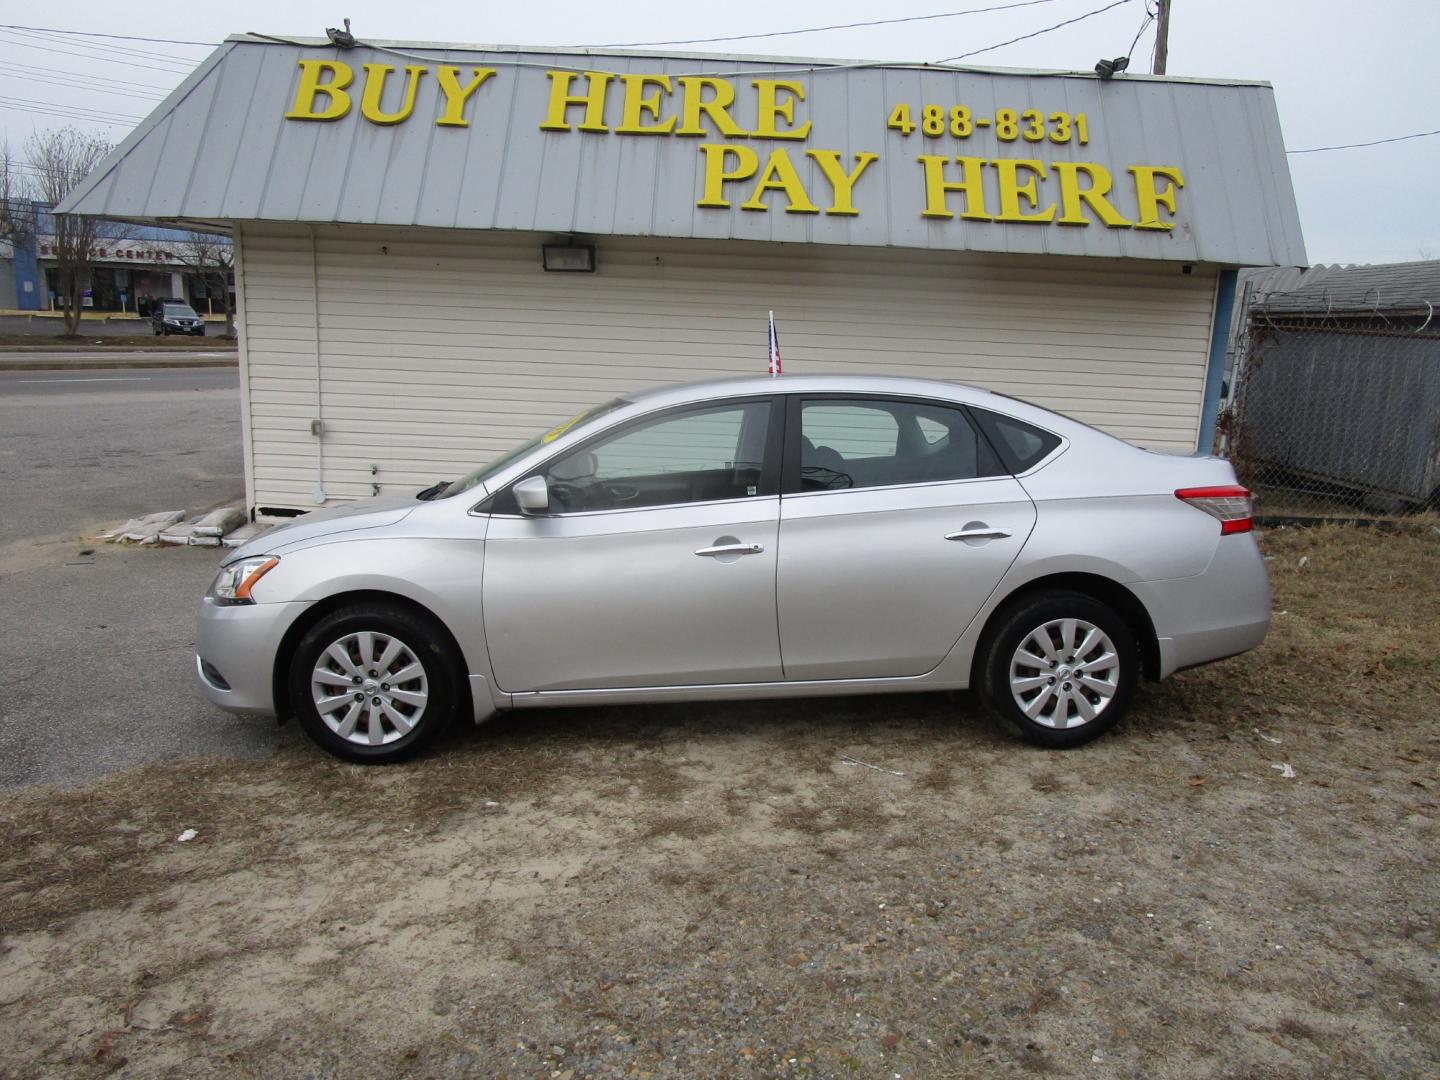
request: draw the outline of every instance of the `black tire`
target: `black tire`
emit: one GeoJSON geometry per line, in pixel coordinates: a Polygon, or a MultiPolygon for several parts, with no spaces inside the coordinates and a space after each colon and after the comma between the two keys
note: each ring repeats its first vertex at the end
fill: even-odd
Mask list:
{"type": "MultiPolygon", "coordinates": [[[[1003,611],[982,646],[978,690],[983,703],[1007,731],[1037,746],[1054,749],[1072,749],[1094,740],[1114,726],[1126,712],[1139,674],[1140,656],[1134,633],[1128,624],[1107,605],[1089,596],[1076,592],[1056,591],[1026,596],[1003,611]],[[1025,714],[1011,688],[1011,663],[1021,646],[1044,626],[1067,619],[1077,619],[1090,624],[1109,638],[1117,661],[1114,671],[1095,672],[1094,681],[1111,683],[1113,692],[1105,698],[1077,682],[1067,682],[1068,659],[1053,636],[1048,639],[1057,652],[1059,665],[1054,671],[1031,664],[1024,667],[1075,697],[1083,694],[1086,704],[1097,713],[1093,719],[1083,720],[1080,702],[1065,702],[1059,694],[1043,685],[1027,700],[1032,703],[1043,695],[1040,721],[1025,714]],[[1080,722],[1070,727],[1055,727],[1054,712],[1064,707],[1066,720],[1080,722]]],[[[1093,647],[1086,655],[1095,658],[1105,653],[1093,647]]]]}
{"type": "MultiPolygon", "coordinates": [[[[340,609],[321,618],[301,639],[291,664],[289,689],[293,711],[307,734],[327,752],[349,761],[371,764],[391,763],[409,758],[434,742],[451,723],[460,696],[458,692],[461,667],[441,629],[431,619],[401,607],[372,602],[340,609]],[[363,700],[365,688],[384,695],[383,702],[397,712],[405,713],[414,706],[391,698],[390,694],[425,692],[426,699],[414,725],[405,733],[382,715],[376,720],[385,741],[373,745],[348,738],[338,732],[323,718],[312,695],[312,676],[329,647],[366,632],[401,642],[405,650],[371,681],[379,686],[355,686],[361,711],[354,723],[356,734],[368,739],[371,705],[363,700]],[[383,681],[386,670],[397,674],[409,667],[411,657],[423,668],[422,676],[391,687],[383,681]]],[[[348,653],[352,663],[360,657],[358,648],[348,653]]],[[[337,696],[351,693],[348,688],[337,686],[337,696]]],[[[341,720],[337,704],[331,719],[341,720]]],[[[339,663],[332,663],[333,674],[340,674],[339,663]]],[[[361,667],[360,674],[369,677],[369,671],[361,667]]]]}

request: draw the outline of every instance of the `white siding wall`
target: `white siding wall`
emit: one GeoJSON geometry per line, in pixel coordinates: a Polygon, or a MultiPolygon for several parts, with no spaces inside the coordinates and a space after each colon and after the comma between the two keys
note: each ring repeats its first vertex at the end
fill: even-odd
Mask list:
{"type": "Polygon", "coordinates": [[[1174,265],[1101,260],[960,255],[935,252],[600,238],[597,274],[546,274],[540,269],[539,235],[402,228],[317,226],[314,241],[305,227],[246,224],[243,230],[243,385],[254,440],[249,455],[252,506],[313,508],[322,453],[324,494],[330,501],[370,495],[372,479],[388,491],[460,475],[512,444],[622,391],[657,384],[765,370],[766,310],[775,309],[786,373],[885,372],[968,382],[1026,398],[1150,448],[1193,450],[1200,420],[1215,279],[1204,267],[1186,276],[1174,265]],[[325,426],[322,440],[309,431],[317,415],[325,426]]]}

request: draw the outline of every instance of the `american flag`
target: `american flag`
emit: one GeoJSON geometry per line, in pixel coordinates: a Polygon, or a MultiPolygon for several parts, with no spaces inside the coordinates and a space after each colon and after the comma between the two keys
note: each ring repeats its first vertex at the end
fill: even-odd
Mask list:
{"type": "Polygon", "coordinates": [[[769,373],[772,377],[781,375],[782,370],[781,357],[775,323],[773,309],[769,313],[768,347],[769,367],[769,373]]]}

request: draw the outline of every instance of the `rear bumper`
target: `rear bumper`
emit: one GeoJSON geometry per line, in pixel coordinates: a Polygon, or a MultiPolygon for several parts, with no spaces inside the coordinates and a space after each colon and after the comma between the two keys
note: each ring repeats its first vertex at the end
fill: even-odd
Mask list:
{"type": "Polygon", "coordinates": [[[1129,585],[1150,613],[1157,634],[1160,656],[1160,678],[1166,678],[1175,671],[1242,653],[1259,646],[1267,635],[1270,619],[1270,589],[1264,562],[1252,533],[1221,537],[1210,565],[1199,575],[1129,585]]]}
{"type": "Polygon", "coordinates": [[[196,677],[203,691],[211,702],[228,711],[276,715],[273,676],[277,650],[286,632],[311,604],[303,602],[233,606],[219,605],[208,598],[204,601],[197,628],[196,677]]]}

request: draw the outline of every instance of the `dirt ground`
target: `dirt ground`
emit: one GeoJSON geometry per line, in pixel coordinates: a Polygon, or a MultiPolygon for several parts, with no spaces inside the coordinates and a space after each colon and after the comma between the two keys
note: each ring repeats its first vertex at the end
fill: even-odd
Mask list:
{"type": "Polygon", "coordinates": [[[260,762],[193,761],[130,771],[77,790],[27,790],[0,797],[0,1076],[102,1076],[915,1077],[1022,1075],[1172,1077],[1440,1076],[1440,878],[1440,530],[1427,523],[1396,533],[1348,529],[1276,530],[1263,539],[1276,590],[1274,630],[1262,650],[1143,689],[1131,718],[1095,745],[1069,754],[1035,750],[1003,738],[965,696],[537,712],[464,733],[423,761],[382,770],[343,765],[306,746],[260,762]]]}

